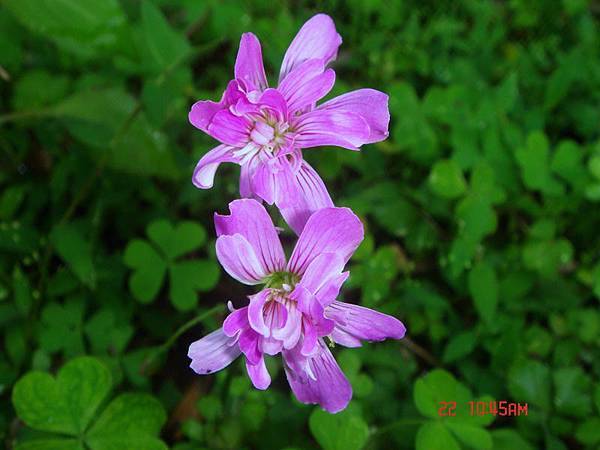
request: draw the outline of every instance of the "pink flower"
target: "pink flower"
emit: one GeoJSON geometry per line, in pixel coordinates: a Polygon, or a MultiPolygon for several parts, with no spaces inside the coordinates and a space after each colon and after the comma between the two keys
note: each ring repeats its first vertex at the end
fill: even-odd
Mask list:
{"type": "Polygon", "coordinates": [[[318,404],[333,414],[345,408],[352,397],[352,388],[331,354],[327,343],[336,343],[348,347],[359,347],[362,340],[379,341],[389,338],[400,339],[405,335],[405,326],[393,317],[359,306],[342,302],[336,300],[342,285],[349,275],[344,266],[363,238],[363,227],[357,216],[349,209],[332,207],[319,210],[308,219],[288,262],[270,216],[260,203],[252,199],[243,199],[230,202],[230,216],[215,215],[215,224],[218,237],[216,245],[217,256],[224,269],[235,279],[247,285],[264,285],[260,292],[249,297],[249,305],[232,311],[224,322],[222,327],[190,345],[188,356],[192,359],[191,368],[199,374],[207,374],[223,369],[242,353],[245,357],[247,372],[256,388],[265,389],[270,385],[271,379],[265,365],[264,355],[282,354],[287,379],[295,395],[301,402],[318,404]]]}
{"type": "Polygon", "coordinates": [[[302,157],[301,149],[329,145],[358,150],[361,145],[384,140],[388,135],[389,114],[387,94],[371,89],[362,89],[343,94],[316,107],[316,103],[330,91],[335,81],[335,72],[325,66],[335,59],[342,40],[329,16],[319,13],[305,23],[292,42],[284,57],[277,88],[269,88],[264,70],[260,43],[254,34],[245,32],[242,36],[235,66],[234,80],[230,81],[220,102],[200,101],[193,105],[189,114],[189,120],[193,125],[221,142],[200,160],[194,172],[193,183],[201,189],[211,188],[217,168],[223,162],[232,162],[241,165],[240,196],[259,198],[270,204],[275,203],[292,229],[299,234],[311,214],[318,209],[334,206],[321,177],[302,157]]]}

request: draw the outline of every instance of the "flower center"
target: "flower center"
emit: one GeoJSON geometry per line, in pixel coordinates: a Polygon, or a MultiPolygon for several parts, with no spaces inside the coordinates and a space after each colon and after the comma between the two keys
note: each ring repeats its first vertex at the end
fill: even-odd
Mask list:
{"type": "Polygon", "coordinates": [[[294,288],[299,279],[298,275],[290,272],[275,272],[267,276],[264,280],[265,288],[268,288],[281,291],[283,293],[287,293],[291,292],[294,288]]]}
{"type": "Polygon", "coordinates": [[[261,118],[254,123],[254,126],[250,134],[251,141],[256,145],[269,153],[273,153],[279,146],[285,142],[285,135],[288,128],[288,124],[279,122],[275,120],[271,120],[268,118],[261,118]]]}

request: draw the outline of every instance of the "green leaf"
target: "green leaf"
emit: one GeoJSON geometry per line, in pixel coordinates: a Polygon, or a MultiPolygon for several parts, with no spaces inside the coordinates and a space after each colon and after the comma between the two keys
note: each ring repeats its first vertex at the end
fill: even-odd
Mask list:
{"type": "Polygon", "coordinates": [[[460,450],[460,446],[456,440],[444,425],[440,422],[431,421],[422,425],[417,432],[415,446],[416,450],[460,450]]]}
{"type": "Polygon", "coordinates": [[[117,0],[87,0],[85,5],[76,0],[7,0],[3,3],[29,30],[51,39],[63,50],[84,58],[89,58],[116,48],[119,30],[125,23],[125,17],[117,0]]]}
{"type": "Polygon", "coordinates": [[[593,417],[588,419],[579,425],[576,430],[575,435],[576,439],[580,442],[587,445],[592,445],[600,443],[600,417],[593,417]]]}
{"type": "Polygon", "coordinates": [[[518,148],[515,153],[517,161],[521,167],[522,177],[526,187],[533,190],[537,190],[549,195],[561,195],[564,193],[563,186],[556,180],[552,176],[550,172],[549,151],[549,144],[547,138],[543,132],[538,131],[530,134],[527,139],[526,145],[518,148]]]}
{"type": "Polygon", "coordinates": [[[588,161],[587,166],[589,171],[596,179],[600,180],[600,156],[596,155],[597,156],[592,156],[588,161]]]}
{"type": "Polygon", "coordinates": [[[583,371],[580,367],[557,368],[553,373],[555,391],[554,404],[558,412],[579,417],[588,417],[592,409],[592,405],[590,392],[591,386],[591,380],[583,371]]]}
{"type": "Polygon", "coordinates": [[[494,450],[513,450],[517,449],[522,450],[534,450],[536,449],[517,432],[511,429],[497,429],[491,431],[493,442],[493,446],[494,450]]]}
{"type": "Polygon", "coordinates": [[[82,298],[76,298],[71,300],[66,301],[62,304],[57,302],[48,302],[42,311],[38,335],[38,341],[41,349],[51,353],[63,350],[68,357],[74,355],[84,353],[84,345],[82,335],[82,325],[85,306],[82,298]]]}
{"type": "Polygon", "coordinates": [[[450,363],[460,359],[470,354],[476,346],[477,336],[474,331],[465,331],[457,334],[450,339],[444,351],[443,360],[446,363],[450,363]]]}
{"type": "Polygon", "coordinates": [[[589,178],[586,173],[583,163],[583,159],[584,153],[582,148],[573,141],[568,140],[561,141],[552,157],[551,166],[552,171],[570,183],[576,190],[582,190],[589,178]]]}
{"type": "Polygon", "coordinates": [[[435,163],[429,176],[429,183],[434,193],[441,197],[451,199],[459,197],[466,192],[466,183],[461,170],[458,164],[452,160],[440,160],[435,163]]]}
{"type": "MultiPolygon", "coordinates": [[[[197,410],[201,413],[203,417],[210,421],[214,421],[222,417],[223,413],[223,405],[220,398],[215,395],[206,395],[198,400],[197,405],[197,410]]],[[[249,387],[248,385],[245,386],[249,387]]]]}
{"type": "Polygon", "coordinates": [[[438,411],[440,407],[440,402],[444,401],[447,402],[454,401],[459,405],[465,405],[470,399],[471,395],[468,389],[461,384],[449,373],[441,369],[435,369],[417,380],[414,385],[413,396],[415,404],[420,413],[427,417],[434,419],[439,419],[438,411]]]}
{"type": "Polygon", "coordinates": [[[210,290],[215,286],[218,280],[220,272],[217,265],[211,261],[191,260],[193,261],[185,261],[175,264],[170,267],[170,297],[173,304],[176,308],[182,311],[186,311],[194,308],[197,304],[197,300],[196,290],[210,290]]]}
{"type": "Polygon", "coordinates": [[[383,246],[378,249],[374,255],[356,267],[353,273],[354,278],[351,282],[353,286],[359,286],[362,290],[362,298],[364,305],[371,306],[377,305],[383,301],[389,293],[393,281],[398,273],[398,251],[392,246],[383,246]]]}
{"type": "Polygon", "coordinates": [[[92,259],[92,250],[89,240],[85,239],[79,228],[72,224],[62,224],[54,227],[50,235],[50,240],[63,260],[67,263],[69,267],[80,280],[84,284],[91,288],[95,288],[96,284],[96,275],[94,265],[92,259]]]}
{"type": "Polygon", "coordinates": [[[31,287],[28,278],[23,273],[19,266],[15,266],[13,273],[13,284],[14,302],[16,307],[23,316],[26,316],[29,312],[32,306],[32,298],[31,287]]]}
{"type": "Polygon", "coordinates": [[[99,406],[111,389],[111,375],[108,369],[96,359],[89,357],[82,357],[69,361],[59,372],[56,379],[46,373],[40,372],[29,372],[17,382],[13,390],[12,398],[13,404],[18,415],[27,425],[37,430],[61,433],[76,436],[84,432],[99,406]]]}
{"type": "Polygon", "coordinates": [[[471,448],[486,450],[492,449],[493,445],[492,438],[489,432],[481,427],[465,423],[448,421],[447,426],[458,439],[461,442],[471,448]]]}
{"type": "Polygon", "coordinates": [[[62,120],[76,138],[90,147],[90,152],[95,159],[102,161],[107,160],[107,165],[114,170],[134,175],[157,176],[167,178],[174,178],[178,176],[179,170],[175,162],[172,151],[168,150],[165,134],[151,126],[144,114],[136,109],[136,100],[126,92],[119,88],[103,88],[105,89],[86,90],[78,91],[51,109],[52,114],[62,120]]]}
{"type": "Polygon", "coordinates": [[[34,439],[20,442],[15,445],[15,450],[85,450],[81,443],[74,439],[64,438],[43,438],[41,439],[34,439]]]}
{"type": "Polygon", "coordinates": [[[407,83],[400,83],[390,87],[388,91],[390,95],[390,109],[392,116],[399,118],[392,129],[391,133],[394,141],[400,150],[406,151],[411,159],[423,163],[430,163],[434,159],[438,152],[438,141],[435,133],[424,114],[419,100],[413,87],[407,83]]]}
{"type": "Polygon", "coordinates": [[[18,81],[16,85],[13,100],[13,106],[15,110],[26,110],[40,107],[56,103],[63,98],[67,91],[69,86],[69,78],[58,74],[51,74],[44,70],[33,70],[24,74],[18,81]]]}
{"type": "Polygon", "coordinates": [[[567,95],[571,85],[575,78],[575,72],[577,69],[577,64],[573,65],[570,60],[573,58],[569,58],[554,71],[550,77],[546,85],[546,89],[544,101],[544,107],[547,111],[551,110],[567,95]]]}
{"type": "Polygon", "coordinates": [[[166,414],[161,404],[155,398],[145,394],[135,394],[131,393],[121,395],[111,402],[87,434],[86,442],[92,450],[119,450],[127,448],[135,449],[160,450],[167,449],[166,445],[156,437],[160,431],[166,419],[166,414]]]}
{"type": "Polygon", "coordinates": [[[202,226],[193,222],[181,222],[175,227],[166,220],[158,220],[153,222],[148,226],[147,233],[150,238],[161,250],[169,259],[173,260],[183,255],[199,248],[206,242],[206,232],[202,226]]]}
{"type": "Polygon", "coordinates": [[[314,437],[324,450],[359,450],[363,448],[368,440],[369,434],[368,426],[359,415],[355,414],[352,409],[348,409],[333,415],[319,409],[314,409],[309,418],[309,427],[314,437]]]}
{"type": "Polygon", "coordinates": [[[489,324],[494,319],[498,302],[498,282],[495,270],[491,265],[485,262],[481,262],[474,267],[469,273],[468,281],[470,294],[473,299],[476,310],[482,319],[489,324]]]}
{"type": "Polygon", "coordinates": [[[197,304],[198,299],[194,287],[194,277],[199,275],[194,261],[187,261],[170,266],[170,297],[173,304],[176,308],[182,311],[187,311],[193,309],[197,304]]]}
{"type": "Polygon", "coordinates": [[[142,29],[148,56],[145,61],[155,73],[159,73],[173,65],[188,54],[190,47],[184,35],[179,33],[172,28],[159,9],[151,2],[142,2],[141,6],[142,24],[142,29]]]}
{"type": "Polygon", "coordinates": [[[124,258],[125,264],[134,269],[134,271],[129,280],[129,286],[132,293],[137,300],[143,303],[149,303],[155,298],[163,282],[167,267],[166,264],[160,256],[145,240],[133,239],[128,245],[125,251],[124,258]]]}
{"type": "Polygon", "coordinates": [[[111,146],[110,167],[119,171],[134,175],[149,176],[155,176],[170,179],[176,179],[179,175],[179,169],[174,158],[174,153],[168,142],[165,134],[151,126],[144,114],[138,114],[125,128],[123,132],[117,132],[111,146]]]}
{"type": "Polygon", "coordinates": [[[559,239],[557,240],[548,240],[528,242],[522,249],[523,255],[523,264],[529,269],[534,270],[547,277],[551,277],[558,271],[561,266],[566,265],[572,260],[574,250],[572,245],[567,239],[559,239]]]}
{"type": "Polygon", "coordinates": [[[12,219],[24,200],[27,191],[23,185],[14,185],[4,188],[4,191],[0,197],[0,220],[8,220],[12,219]]]}
{"type": "Polygon", "coordinates": [[[110,309],[102,309],[92,316],[85,326],[85,332],[93,348],[95,353],[100,353],[113,352],[120,353],[124,350],[134,333],[134,329],[128,322],[118,320],[114,312],[110,309]]]}
{"type": "Polygon", "coordinates": [[[547,366],[537,361],[523,361],[512,366],[508,374],[508,388],[512,396],[519,401],[531,403],[547,411],[550,407],[550,372],[547,366]]]}

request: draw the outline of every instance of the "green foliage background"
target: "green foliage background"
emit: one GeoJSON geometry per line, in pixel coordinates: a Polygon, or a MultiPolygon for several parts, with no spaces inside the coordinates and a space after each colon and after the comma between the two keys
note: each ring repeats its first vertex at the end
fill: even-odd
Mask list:
{"type": "Polygon", "coordinates": [[[2,0],[0,10],[0,436],[8,448],[31,449],[293,449],[598,449],[600,445],[600,81],[599,3],[595,0],[390,2],[379,0],[326,1],[108,0],[2,0]],[[196,99],[218,99],[231,76],[240,33],[251,30],[259,36],[271,80],[293,35],[305,20],[319,10],[332,16],[344,41],[335,69],[338,75],[334,95],[359,87],[374,87],[390,94],[391,137],[358,153],[332,148],[305,151],[305,157],[319,170],[338,205],[351,206],[364,220],[368,236],[353,260],[343,298],[396,315],[407,324],[409,339],[334,352],[355,388],[354,400],[346,412],[333,416],[293,400],[277,361],[269,361],[276,380],[266,393],[252,389],[240,363],[210,377],[197,377],[187,368],[186,347],[221,323],[227,299],[239,304],[250,291],[223,275],[215,260],[212,215],[237,196],[237,168],[221,167],[212,191],[197,191],[190,182],[194,164],[215,143],[187,123],[187,110],[196,99]],[[470,417],[466,402],[477,399],[528,402],[527,417],[470,417]],[[458,401],[456,417],[439,417],[439,401],[458,401]]]}

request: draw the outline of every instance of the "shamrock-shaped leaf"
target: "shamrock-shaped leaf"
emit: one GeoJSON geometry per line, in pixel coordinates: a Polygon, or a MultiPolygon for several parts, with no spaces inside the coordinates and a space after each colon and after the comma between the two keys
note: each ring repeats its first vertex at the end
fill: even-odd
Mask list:
{"type": "Polygon", "coordinates": [[[54,353],[62,350],[66,356],[73,356],[82,353],[84,347],[82,335],[82,326],[85,304],[82,298],[75,297],[67,301],[63,304],[56,302],[51,302],[46,305],[42,312],[38,335],[39,344],[41,348],[50,353],[54,353]]]}
{"type": "Polygon", "coordinates": [[[85,332],[95,353],[101,353],[111,351],[121,353],[125,348],[134,333],[133,327],[123,320],[119,320],[113,310],[107,308],[99,311],[91,317],[84,327],[85,332]]]}
{"type": "Polygon", "coordinates": [[[498,299],[498,283],[495,270],[492,265],[482,262],[474,267],[469,273],[468,282],[470,292],[474,302],[475,307],[481,318],[488,323],[492,322],[495,316],[498,299]]]}
{"type": "Polygon", "coordinates": [[[95,288],[96,282],[96,275],[94,265],[92,259],[92,250],[89,240],[86,240],[79,228],[72,224],[56,225],[50,235],[50,239],[57,252],[73,272],[80,280],[83,283],[91,288],[95,288]]]}
{"type": "MultiPolygon", "coordinates": [[[[449,373],[440,369],[436,369],[416,381],[413,393],[415,404],[420,413],[431,419],[421,426],[417,432],[416,445],[417,450],[454,449],[461,449],[461,443],[468,447],[487,449],[492,449],[492,439],[490,433],[482,427],[490,424],[494,420],[494,415],[471,415],[468,409],[468,402],[474,399],[469,389],[460,383],[449,373]],[[439,409],[445,406],[447,409],[439,409]],[[454,408],[450,409],[453,404],[454,408]]],[[[480,398],[481,402],[492,400],[487,398],[480,398]]]]}
{"type": "Polygon", "coordinates": [[[130,448],[142,448],[151,450],[168,448],[156,437],[166,418],[162,405],[154,398],[144,394],[123,394],[115,399],[99,415],[99,408],[110,392],[112,384],[110,371],[97,359],[90,357],[80,357],[70,361],[61,368],[56,378],[44,372],[34,371],[28,373],[16,383],[12,396],[13,404],[18,415],[29,427],[42,432],[55,433],[65,436],[45,435],[18,442],[16,449],[21,450],[81,449],[86,448],[93,450],[108,450],[130,448]]]}
{"type": "Polygon", "coordinates": [[[513,397],[540,407],[544,410],[549,410],[550,406],[550,395],[551,387],[550,372],[547,366],[537,361],[521,361],[512,366],[508,374],[508,388],[513,397]]]}
{"type": "Polygon", "coordinates": [[[521,172],[524,183],[527,188],[540,191],[545,194],[550,195],[562,195],[564,190],[562,184],[553,177],[550,171],[549,148],[548,140],[543,132],[537,131],[531,133],[527,139],[526,145],[517,149],[515,155],[517,161],[521,168],[521,172]]]}
{"type": "Polygon", "coordinates": [[[466,183],[459,165],[454,160],[439,160],[433,167],[429,177],[429,182],[432,189],[438,196],[450,199],[456,198],[462,195],[466,190],[466,183]]]}
{"type": "Polygon", "coordinates": [[[167,271],[170,279],[169,292],[171,301],[176,308],[183,311],[192,309],[196,306],[197,300],[196,291],[207,291],[213,288],[218,281],[219,271],[214,261],[210,259],[197,259],[180,261],[176,260],[186,254],[199,249],[206,242],[206,231],[199,225],[192,222],[182,222],[175,227],[166,220],[158,220],[148,225],[147,232],[150,242],[139,239],[132,240],[126,248],[124,258],[126,264],[134,270],[129,281],[130,290],[136,299],[143,303],[149,303],[153,301],[161,288],[167,271]]]}
{"type": "Polygon", "coordinates": [[[166,448],[165,444],[156,437],[165,421],[165,413],[160,403],[150,395],[127,393],[121,395],[111,402],[97,421],[89,431],[86,441],[92,449],[113,450],[118,450],[126,448],[135,448],[151,450],[158,450],[166,448]]]}
{"type": "Polygon", "coordinates": [[[318,408],[314,409],[309,419],[309,426],[312,434],[324,450],[359,450],[363,448],[367,441],[369,436],[369,430],[367,425],[357,412],[351,407],[334,415],[328,413],[318,408]]]}
{"type": "Polygon", "coordinates": [[[73,360],[65,365],[59,372],[56,378],[46,373],[33,371],[27,374],[17,382],[13,391],[13,403],[19,417],[30,427],[38,430],[73,435],[78,435],[85,430],[100,404],[108,394],[111,388],[111,374],[105,366],[94,358],[82,357],[73,360]]]}

